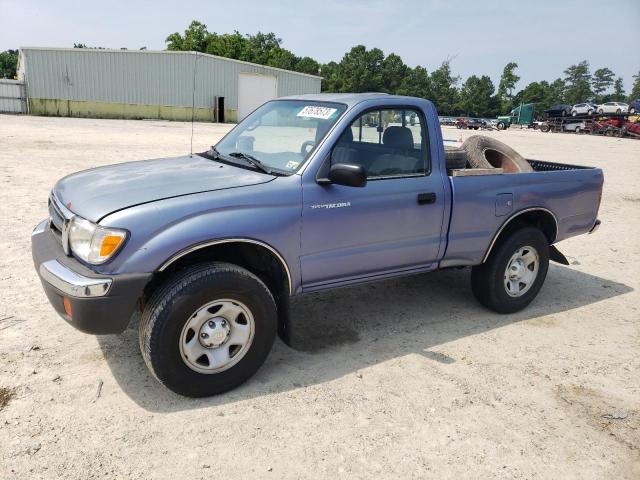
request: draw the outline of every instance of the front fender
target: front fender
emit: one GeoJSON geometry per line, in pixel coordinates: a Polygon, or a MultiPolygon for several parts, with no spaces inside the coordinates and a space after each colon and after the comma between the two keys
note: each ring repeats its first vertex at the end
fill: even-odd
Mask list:
{"type": "Polygon", "coordinates": [[[206,194],[197,194],[136,206],[108,216],[100,224],[128,229],[131,234],[126,245],[114,261],[101,266],[104,273],[154,272],[159,270],[175,256],[195,246],[230,239],[242,239],[263,244],[278,253],[286,264],[291,276],[291,286],[294,291],[299,282],[298,258],[300,242],[301,200],[300,176],[295,175],[290,177],[280,177],[280,187],[274,190],[266,187],[275,183],[245,187],[206,194]]]}

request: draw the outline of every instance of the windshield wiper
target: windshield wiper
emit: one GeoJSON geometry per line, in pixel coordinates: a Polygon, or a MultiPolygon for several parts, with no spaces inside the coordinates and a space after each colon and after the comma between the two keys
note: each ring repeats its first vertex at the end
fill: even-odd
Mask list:
{"type": "Polygon", "coordinates": [[[278,174],[253,156],[242,152],[233,152],[228,155],[235,158],[241,158],[247,161],[248,163],[262,171],[268,174],[274,175],[278,174]]]}

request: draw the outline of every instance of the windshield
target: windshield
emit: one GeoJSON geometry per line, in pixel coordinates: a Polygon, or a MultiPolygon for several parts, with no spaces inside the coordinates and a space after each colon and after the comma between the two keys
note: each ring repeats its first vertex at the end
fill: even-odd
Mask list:
{"type": "Polygon", "coordinates": [[[216,153],[228,159],[251,166],[250,158],[257,160],[267,168],[286,173],[295,173],[306,160],[346,109],[345,105],[333,103],[296,100],[277,100],[264,104],[246,118],[215,146],[216,153]]]}

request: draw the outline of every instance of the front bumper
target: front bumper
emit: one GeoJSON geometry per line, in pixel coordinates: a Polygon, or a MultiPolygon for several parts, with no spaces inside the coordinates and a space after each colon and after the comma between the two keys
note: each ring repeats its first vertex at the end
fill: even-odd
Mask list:
{"type": "Polygon", "coordinates": [[[58,314],[71,325],[84,332],[94,334],[109,334],[120,333],[125,330],[150,277],[150,273],[137,274],[99,275],[72,257],[65,255],[61,245],[49,228],[49,223],[46,219],[36,227],[32,234],[32,254],[35,266],[48,299],[58,314]],[[71,316],[66,313],[64,304],[65,297],[71,308],[71,316]]]}

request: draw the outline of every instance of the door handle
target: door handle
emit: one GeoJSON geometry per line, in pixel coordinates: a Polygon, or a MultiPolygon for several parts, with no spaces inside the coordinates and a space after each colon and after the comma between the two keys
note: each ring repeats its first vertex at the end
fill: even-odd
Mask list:
{"type": "Polygon", "coordinates": [[[417,195],[417,203],[421,205],[424,204],[432,204],[436,202],[436,196],[435,192],[429,192],[425,193],[421,193],[417,195]]]}

